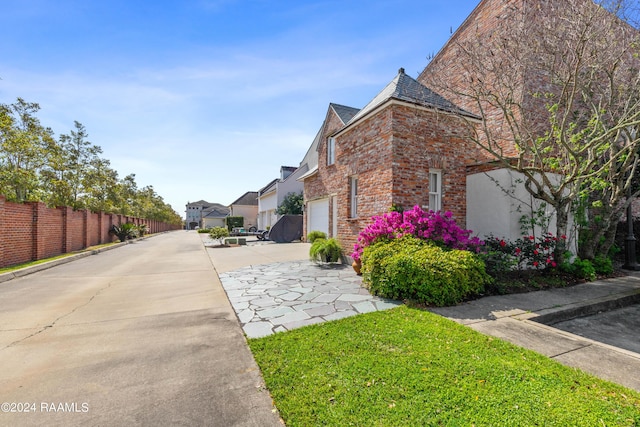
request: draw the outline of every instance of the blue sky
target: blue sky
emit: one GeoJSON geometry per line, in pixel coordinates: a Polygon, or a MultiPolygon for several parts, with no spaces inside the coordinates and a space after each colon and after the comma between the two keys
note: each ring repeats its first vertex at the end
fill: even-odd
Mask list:
{"type": "Polygon", "coordinates": [[[322,123],[330,102],[361,108],[394,78],[400,66],[415,78],[428,62],[427,56],[437,52],[480,0],[309,1],[269,0],[24,0],[2,2],[0,21],[0,103],[13,103],[17,97],[40,104],[39,119],[57,135],[71,132],[75,119],[85,126],[92,144],[99,145],[121,177],[134,172],[139,187],[150,185],[183,217],[185,203],[200,200],[229,204],[247,191],[256,191],[278,176],[281,165],[298,166],[322,123]]]}

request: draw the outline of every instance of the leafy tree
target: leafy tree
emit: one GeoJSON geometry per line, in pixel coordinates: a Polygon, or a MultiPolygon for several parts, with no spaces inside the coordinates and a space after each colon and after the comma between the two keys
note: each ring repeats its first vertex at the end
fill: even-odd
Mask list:
{"type": "Polygon", "coordinates": [[[470,31],[453,39],[449,47],[455,51],[450,57],[436,56],[419,79],[462,107],[482,117],[483,123],[468,121],[474,130],[473,143],[480,148],[479,156],[486,161],[494,161],[521,174],[525,188],[535,198],[553,207],[556,213],[556,236],[566,235],[571,210],[579,200],[587,209],[589,232],[581,235],[580,256],[592,260],[596,254],[606,254],[613,243],[616,222],[629,201],[625,196],[637,171],[640,134],[640,34],[635,27],[635,2],[619,0],[594,3],[590,0],[571,0],[541,2],[513,1],[501,11],[499,30],[490,34],[470,31]]]}
{"type": "Polygon", "coordinates": [[[85,178],[86,186],[85,203],[85,207],[95,212],[116,212],[119,205],[118,182],[118,173],[110,167],[110,162],[105,159],[98,158],[91,161],[91,166],[85,178]]]}
{"type": "Polygon", "coordinates": [[[71,192],[71,197],[70,204],[74,209],[78,209],[86,207],[83,199],[90,187],[91,182],[88,178],[91,167],[98,159],[103,150],[98,146],[93,145],[86,139],[88,135],[84,126],[77,121],[74,121],[75,131],[73,129],[70,135],[60,135],[60,141],[61,145],[67,157],[67,174],[66,179],[69,184],[71,192]]]}
{"type": "Polygon", "coordinates": [[[101,158],[102,149],[87,140],[88,135],[84,126],[76,121],[70,135],[60,135],[58,143],[54,138],[51,130],[42,126],[36,116],[40,106],[35,103],[29,103],[20,98],[11,105],[0,104],[0,194],[4,194],[9,201],[42,201],[51,206],[70,206],[76,209],[87,209],[140,217],[179,225],[183,220],[149,185],[139,190],[133,173],[120,179],[108,160],[101,158]]]}
{"type": "Polygon", "coordinates": [[[56,145],[51,130],[42,126],[35,115],[40,108],[38,104],[25,102],[22,98],[18,98],[16,102],[10,105],[0,104],[0,193],[4,194],[8,200],[20,202],[30,200],[38,200],[41,195],[40,174],[42,167],[46,164],[49,150],[56,145]]]}
{"type": "Polygon", "coordinates": [[[95,179],[99,177],[92,169],[96,166],[104,166],[99,156],[102,152],[101,147],[93,145],[86,139],[88,135],[84,126],[80,122],[74,121],[75,129],[68,135],[64,134],[59,136],[59,144],[51,151],[49,164],[43,176],[48,193],[49,204],[60,206],[70,206],[76,209],[82,209],[90,207],[88,199],[89,193],[95,194],[91,187],[101,183],[95,179]]]}
{"type": "Polygon", "coordinates": [[[276,213],[280,215],[290,214],[295,215],[301,215],[303,212],[303,194],[290,192],[284,198],[281,204],[277,207],[276,213]]]}

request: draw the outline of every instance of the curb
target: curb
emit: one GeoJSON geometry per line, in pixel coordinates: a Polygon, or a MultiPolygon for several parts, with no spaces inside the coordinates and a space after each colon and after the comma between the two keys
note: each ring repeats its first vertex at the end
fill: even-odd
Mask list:
{"type": "Polygon", "coordinates": [[[0,283],[7,282],[16,278],[22,277],[41,271],[74,261],[80,259],[114,249],[161,234],[165,234],[164,233],[157,233],[153,235],[149,235],[124,242],[120,242],[109,246],[92,250],[88,250],[62,258],[45,262],[32,266],[1,274],[0,275],[0,283]]]}
{"type": "Polygon", "coordinates": [[[604,297],[581,303],[572,304],[559,308],[542,310],[538,316],[534,316],[527,319],[541,324],[549,325],[581,317],[589,316],[597,313],[610,311],[629,306],[640,302],[640,289],[638,289],[604,297]]]}

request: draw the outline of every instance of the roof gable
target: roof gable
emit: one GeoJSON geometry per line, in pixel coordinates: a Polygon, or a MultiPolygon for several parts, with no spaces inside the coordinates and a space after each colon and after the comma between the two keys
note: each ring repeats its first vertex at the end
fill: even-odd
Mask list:
{"type": "Polygon", "coordinates": [[[335,112],[338,117],[345,125],[360,111],[359,109],[342,105],[333,103],[330,103],[330,108],[335,112]]]}

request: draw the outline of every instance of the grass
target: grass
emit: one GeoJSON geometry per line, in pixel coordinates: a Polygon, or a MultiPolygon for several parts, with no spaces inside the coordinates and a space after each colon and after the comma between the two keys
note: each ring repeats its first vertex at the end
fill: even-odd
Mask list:
{"type": "Polygon", "coordinates": [[[29,267],[60,259],[68,257],[84,252],[96,250],[105,247],[120,243],[118,242],[111,242],[113,243],[108,243],[89,247],[83,250],[79,251],[71,252],[52,257],[11,266],[0,268],[0,274],[10,272],[29,267]]]}
{"type": "Polygon", "coordinates": [[[257,339],[250,339],[249,344],[280,414],[287,426],[361,426],[529,426],[534,425],[575,426],[640,426],[640,393],[596,378],[579,370],[567,367],[536,353],[479,333],[440,316],[418,309],[403,306],[395,309],[365,314],[257,339]]]}

